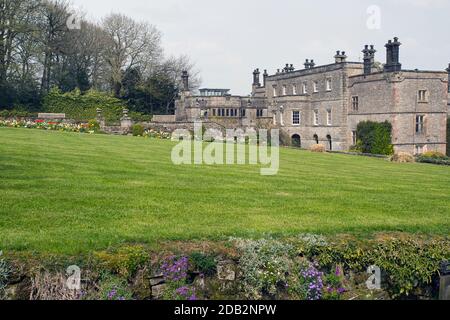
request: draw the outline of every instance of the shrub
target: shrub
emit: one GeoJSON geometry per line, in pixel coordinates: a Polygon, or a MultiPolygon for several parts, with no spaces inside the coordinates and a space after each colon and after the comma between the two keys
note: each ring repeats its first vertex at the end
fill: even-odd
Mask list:
{"type": "Polygon", "coordinates": [[[344,285],[345,277],[344,273],[341,267],[337,266],[334,273],[331,273],[323,277],[323,285],[324,283],[323,292],[323,300],[341,300],[343,294],[347,291],[344,285]]]}
{"type": "Polygon", "coordinates": [[[187,284],[189,264],[189,259],[185,256],[180,257],[172,256],[165,259],[160,268],[163,275],[166,285],[163,296],[165,300],[197,300],[195,289],[187,284]]]}
{"type": "Polygon", "coordinates": [[[441,160],[447,160],[448,158],[447,156],[439,152],[435,151],[430,151],[423,154],[422,157],[431,158],[441,160]]]}
{"type": "Polygon", "coordinates": [[[358,124],[357,131],[357,135],[358,139],[357,146],[359,150],[363,153],[385,155],[391,155],[395,152],[392,143],[392,125],[388,122],[379,123],[370,121],[366,121],[358,124]]]}
{"type": "Polygon", "coordinates": [[[450,158],[443,154],[439,152],[431,151],[432,152],[427,152],[417,157],[417,162],[424,163],[434,164],[439,165],[450,165],[450,158]]]}
{"type": "Polygon", "coordinates": [[[402,163],[411,163],[415,162],[415,158],[411,154],[404,152],[399,152],[391,157],[391,161],[393,162],[402,163]]]}
{"type": "Polygon", "coordinates": [[[31,118],[37,116],[37,114],[26,111],[20,110],[4,110],[0,111],[0,118],[31,118]]]}
{"type": "Polygon", "coordinates": [[[118,301],[123,300],[132,300],[132,293],[130,289],[126,280],[122,278],[112,275],[107,274],[103,276],[98,285],[98,292],[96,296],[92,297],[86,297],[88,298],[92,298],[96,300],[114,300],[118,301]]]}
{"type": "Polygon", "coordinates": [[[144,129],[141,125],[137,124],[136,124],[132,126],[132,132],[133,136],[141,136],[141,138],[144,134],[144,129]]]}
{"type": "Polygon", "coordinates": [[[126,246],[109,252],[105,251],[99,252],[94,253],[94,256],[99,262],[100,267],[105,269],[112,273],[117,274],[123,277],[130,277],[139,267],[147,262],[149,258],[148,254],[143,247],[137,246],[126,246]]]}
{"type": "MultiPolygon", "coordinates": [[[[3,259],[0,259],[0,294],[0,299],[2,298],[4,294],[4,290],[6,287],[11,270],[7,262],[3,259]]],[[[2,254],[3,254],[1,250],[0,252],[0,258],[1,258],[2,254]]]]}
{"type": "Polygon", "coordinates": [[[353,241],[346,241],[331,243],[326,246],[320,247],[316,250],[308,250],[304,251],[308,258],[317,260],[320,266],[326,268],[332,268],[337,265],[341,265],[346,269],[356,272],[366,272],[367,268],[372,265],[378,266],[386,275],[385,279],[382,284],[390,294],[392,298],[399,298],[422,293],[433,283],[434,278],[439,276],[441,262],[450,259],[450,243],[448,239],[434,239],[421,241],[413,239],[391,239],[380,241],[364,243],[356,243],[353,241]],[[313,254],[306,254],[309,252],[313,254]]]}
{"type": "Polygon", "coordinates": [[[311,152],[322,153],[326,152],[326,149],[324,145],[320,144],[316,144],[316,145],[311,146],[310,150],[311,152]]]}
{"type": "Polygon", "coordinates": [[[90,131],[99,132],[100,130],[100,123],[96,120],[89,120],[88,125],[90,131]]]}
{"type": "Polygon", "coordinates": [[[242,289],[247,299],[260,299],[265,296],[274,297],[278,292],[279,287],[285,288],[289,282],[288,277],[292,269],[293,258],[295,255],[295,251],[292,245],[273,240],[261,239],[263,240],[237,240],[237,247],[241,253],[240,261],[239,265],[241,269],[242,279],[242,289]]]}
{"type": "Polygon", "coordinates": [[[48,94],[43,98],[43,107],[46,112],[59,113],[65,113],[67,118],[82,121],[87,121],[96,117],[97,112],[97,108],[102,109],[102,114],[107,122],[116,121],[122,116],[123,110],[126,106],[121,100],[114,97],[109,94],[93,90],[87,91],[84,95],[77,89],[71,92],[63,93],[58,88],[52,88],[48,94]]]}
{"type": "Polygon", "coordinates": [[[446,155],[450,157],[450,116],[447,120],[447,144],[446,155]]]}
{"type": "Polygon", "coordinates": [[[217,265],[215,257],[198,252],[195,252],[190,255],[190,261],[191,261],[194,268],[198,271],[205,275],[212,275],[216,273],[216,265],[217,265]]]}
{"type": "Polygon", "coordinates": [[[418,156],[416,160],[417,162],[421,163],[425,163],[439,165],[445,165],[449,166],[450,164],[450,160],[449,158],[443,159],[428,157],[422,156],[418,156]]]}
{"type": "Polygon", "coordinates": [[[323,281],[323,273],[319,271],[314,265],[306,261],[299,264],[296,268],[297,269],[294,275],[293,280],[290,281],[289,286],[289,293],[297,299],[302,300],[320,300],[322,297],[322,292],[324,288],[323,281]]]}

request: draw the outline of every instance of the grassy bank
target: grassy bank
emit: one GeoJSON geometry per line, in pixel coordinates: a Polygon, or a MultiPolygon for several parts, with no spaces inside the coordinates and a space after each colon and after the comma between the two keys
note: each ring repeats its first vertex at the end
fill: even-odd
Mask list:
{"type": "Polygon", "coordinates": [[[89,135],[20,129],[0,128],[0,249],[76,254],[128,242],[151,243],[164,240],[221,239],[231,236],[248,237],[267,235],[289,236],[307,232],[329,234],[351,233],[364,236],[371,233],[396,231],[445,235],[450,234],[450,168],[421,164],[394,164],[383,160],[332,154],[320,154],[288,149],[281,150],[280,173],[275,176],[260,176],[258,166],[174,166],[170,159],[173,142],[121,136],[89,135]]]}

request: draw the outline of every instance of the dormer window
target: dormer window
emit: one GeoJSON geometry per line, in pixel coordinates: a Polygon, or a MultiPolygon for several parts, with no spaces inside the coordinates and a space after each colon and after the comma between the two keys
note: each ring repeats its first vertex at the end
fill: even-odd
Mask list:
{"type": "Polygon", "coordinates": [[[293,95],[297,95],[297,89],[296,85],[292,85],[292,91],[293,95]]]}
{"type": "Polygon", "coordinates": [[[287,94],[287,88],[285,84],[284,86],[283,84],[282,91],[283,96],[286,96],[287,94]]]}

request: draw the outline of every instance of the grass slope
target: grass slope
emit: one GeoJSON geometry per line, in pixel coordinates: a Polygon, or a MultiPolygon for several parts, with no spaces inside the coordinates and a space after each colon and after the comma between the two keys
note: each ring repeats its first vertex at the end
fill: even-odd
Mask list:
{"type": "Polygon", "coordinates": [[[22,129],[0,128],[0,249],[4,249],[59,253],[80,253],[126,242],[153,242],[163,240],[215,239],[230,236],[260,236],[266,234],[288,236],[306,232],[331,234],[346,233],[365,235],[380,231],[403,231],[446,235],[450,233],[450,168],[420,164],[393,164],[384,160],[332,154],[320,154],[288,149],[281,149],[281,168],[278,176],[260,176],[258,166],[174,166],[170,160],[172,142],[120,136],[88,135],[22,129]]]}

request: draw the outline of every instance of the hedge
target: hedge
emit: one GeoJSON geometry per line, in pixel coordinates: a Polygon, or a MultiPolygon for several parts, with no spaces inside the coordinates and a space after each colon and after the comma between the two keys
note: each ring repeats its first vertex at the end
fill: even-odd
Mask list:
{"type": "Polygon", "coordinates": [[[83,94],[77,89],[71,92],[63,93],[58,88],[52,88],[43,101],[43,107],[45,112],[56,113],[65,113],[67,118],[73,119],[79,121],[87,121],[96,117],[98,108],[102,109],[102,113],[106,121],[117,121],[121,118],[123,110],[127,105],[119,99],[115,98],[109,94],[91,90],[83,94]]]}
{"type": "Polygon", "coordinates": [[[450,158],[450,116],[447,120],[447,148],[446,152],[447,156],[449,156],[450,158]]]}
{"type": "Polygon", "coordinates": [[[392,125],[388,122],[379,123],[370,121],[366,121],[358,124],[357,131],[357,143],[356,150],[357,150],[363,153],[385,155],[391,155],[395,152],[392,143],[392,125]]]}

